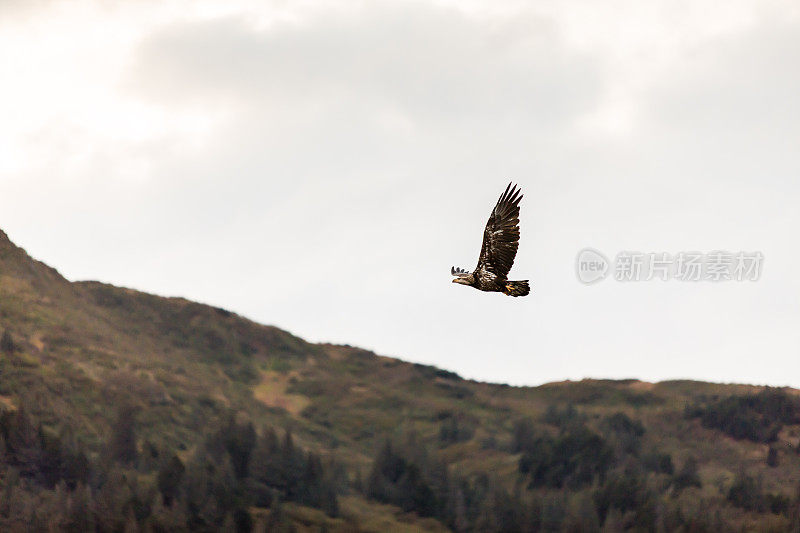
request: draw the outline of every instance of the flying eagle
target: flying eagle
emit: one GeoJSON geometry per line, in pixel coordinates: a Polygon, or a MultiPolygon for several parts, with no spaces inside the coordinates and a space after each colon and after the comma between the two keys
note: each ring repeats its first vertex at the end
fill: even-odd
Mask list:
{"type": "Polygon", "coordinates": [[[529,295],[530,290],[528,280],[520,281],[508,281],[507,276],[512,266],[518,249],[520,236],[519,225],[519,203],[522,198],[521,190],[510,183],[499,199],[490,216],[485,229],[478,265],[472,274],[462,268],[451,267],[451,274],[455,277],[452,282],[474,287],[482,291],[500,292],[513,297],[529,295]]]}

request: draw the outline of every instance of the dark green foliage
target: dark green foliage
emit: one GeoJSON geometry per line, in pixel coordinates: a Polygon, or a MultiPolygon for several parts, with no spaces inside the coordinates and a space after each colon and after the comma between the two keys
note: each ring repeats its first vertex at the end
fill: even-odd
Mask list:
{"type": "Polygon", "coordinates": [[[331,464],[324,464],[318,455],[303,450],[295,446],[291,433],[287,432],[280,440],[274,430],[269,429],[256,440],[248,470],[247,488],[258,506],[268,507],[278,495],[283,501],[293,501],[321,509],[331,516],[338,516],[337,488],[334,473],[335,467],[331,464]]]}
{"type": "Polygon", "coordinates": [[[664,399],[650,392],[640,392],[632,389],[628,386],[635,380],[602,380],[586,379],[579,382],[566,384],[546,385],[548,395],[553,402],[563,405],[570,404],[587,405],[600,403],[615,404],[622,404],[634,406],[642,406],[660,404],[664,399]]]}
{"type": "Polygon", "coordinates": [[[534,487],[569,488],[574,489],[590,484],[596,479],[603,477],[613,461],[613,453],[603,438],[583,425],[571,431],[565,432],[557,438],[543,436],[536,439],[524,451],[519,463],[519,472],[530,476],[529,486],[534,487]]]}
{"type": "Polygon", "coordinates": [[[236,491],[237,487],[236,480],[230,460],[224,456],[217,458],[206,446],[197,450],[187,462],[183,485],[181,489],[187,512],[187,523],[193,530],[209,530],[221,526],[226,517],[227,510],[232,508],[238,503],[236,491]]]}
{"type": "Polygon", "coordinates": [[[217,457],[226,451],[232,463],[236,478],[240,480],[247,475],[250,458],[256,442],[256,433],[252,422],[237,423],[233,415],[229,414],[223,426],[209,438],[208,444],[214,451],[217,457]]]}
{"type": "Polygon", "coordinates": [[[253,504],[264,507],[272,506],[278,501],[291,501],[321,509],[331,516],[338,515],[338,504],[333,474],[335,470],[330,463],[323,463],[319,456],[295,446],[291,433],[287,432],[279,440],[274,430],[268,429],[260,437],[256,434],[250,422],[237,422],[234,417],[228,417],[219,430],[212,433],[201,450],[197,452],[187,467],[183,491],[186,495],[190,526],[197,528],[220,527],[223,523],[233,523],[239,532],[253,526],[247,508],[253,504]],[[233,509],[231,515],[224,511],[233,509]]]}
{"type": "Polygon", "coordinates": [[[512,433],[511,453],[518,453],[532,449],[538,436],[538,432],[537,432],[533,422],[530,418],[524,418],[517,421],[514,425],[512,433]]]}
{"type": "Polygon", "coordinates": [[[702,485],[698,472],[697,460],[691,456],[687,458],[682,467],[673,477],[673,484],[678,491],[691,487],[695,487],[700,488],[702,485]]]}
{"type": "Polygon", "coordinates": [[[159,468],[162,462],[161,454],[161,450],[148,439],[145,439],[141,446],[141,452],[138,454],[137,469],[143,471],[151,471],[159,468]]]}
{"type": "Polygon", "coordinates": [[[453,444],[468,441],[472,438],[475,432],[475,426],[473,421],[469,420],[466,417],[450,414],[441,421],[439,436],[439,441],[444,444],[453,444]]]}
{"type": "Polygon", "coordinates": [[[757,394],[744,396],[732,396],[704,405],[697,405],[687,410],[687,415],[694,418],[700,418],[702,424],[706,427],[720,430],[734,438],[766,443],[773,442],[784,425],[800,423],[800,399],[791,396],[781,389],[767,388],[757,394]]]}
{"type": "Polygon", "coordinates": [[[339,512],[334,479],[332,475],[325,468],[319,456],[313,453],[309,452],[305,458],[305,465],[297,488],[296,501],[305,505],[320,508],[330,516],[338,516],[339,512]]]}
{"type": "Polygon", "coordinates": [[[556,426],[562,429],[567,429],[585,424],[586,418],[575,407],[572,403],[566,405],[563,409],[555,404],[549,405],[542,417],[542,422],[556,426]]]}
{"type": "Polygon", "coordinates": [[[774,446],[770,446],[768,452],[766,462],[768,466],[774,468],[779,466],[779,459],[778,450],[774,446]]]}
{"type": "Polygon", "coordinates": [[[402,509],[408,511],[414,511],[423,516],[435,516],[437,509],[437,502],[433,492],[427,481],[423,476],[419,467],[413,463],[406,465],[403,474],[397,481],[396,487],[397,502],[402,509]]]}
{"type": "Polygon", "coordinates": [[[0,531],[9,530],[9,525],[43,516],[51,524],[60,523],[58,531],[121,531],[125,530],[180,531],[217,531],[221,529],[249,532],[255,528],[249,510],[258,494],[250,490],[256,484],[251,472],[271,495],[266,507],[282,499],[320,508],[333,517],[338,513],[336,476],[341,472],[314,453],[306,452],[295,445],[289,433],[279,442],[273,430],[267,430],[260,438],[249,422],[236,422],[234,417],[227,417],[192,454],[186,464],[175,454],[156,453],[152,444],[142,446],[154,461],[135,462],[129,451],[137,449],[131,411],[123,406],[119,410],[114,430],[105,446],[108,452],[92,463],[71,438],[58,436],[35,422],[22,410],[0,412],[0,531]],[[267,448],[271,469],[254,473],[255,458],[264,459],[263,448],[267,448]],[[147,468],[160,457],[167,457],[153,474],[142,478],[134,468],[147,468]],[[22,503],[35,498],[48,508],[39,510],[37,505],[22,503]],[[23,511],[30,514],[23,519],[14,514],[23,511]]]}
{"type": "Polygon", "coordinates": [[[604,418],[603,423],[604,427],[613,432],[621,434],[629,434],[641,437],[645,431],[641,423],[642,422],[632,420],[626,413],[618,412],[610,416],[604,418]]]}
{"type": "Polygon", "coordinates": [[[581,491],[571,496],[567,507],[567,512],[561,529],[566,532],[571,533],[591,533],[600,531],[600,518],[590,491],[581,491]]]}
{"type": "Polygon", "coordinates": [[[64,443],[60,437],[43,429],[40,424],[39,430],[41,450],[39,465],[39,470],[43,484],[48,487],[53,487],[60,482],[64,482],[68,488],[73,489],[78,485],[87,483],[89,478],[90,470],[89,460],[82,449],[76,445],[69,443],[64,443]]]}
{"type": "Polygon", "coordinates": [[[773,493],[764,493],[760,479],[752,477],[744,472],[740,472],[737,476],[727,495],[727,500],[733,505],[748,511],[759,513],[785,514],[789,513],[791,502],[789,498],[784,495],[773,493]]]}
{"type": "Polygon", "coordinates": [[[490,484],[484,491],[485,493],[478,515],[475,520],[474,531],[501,533],[515,533],[527,530],[526,525],[527,512],[522,502],[494,484],[490,484]]]}
{"type": "Polygon", "coordinates": [[[254,528],[254,524],[253,519],[249,512],[245,509],[240,508],[233,511],[233,520],[236,533],[250,533],[254,528]]]}
{"type": "Polygon", "coordinates": [[[17,349],[16,343],[13,339],[12,335],[9,330],[5,329],[0,340],[0,352],[9,355],[13,354],[17,349]]]}
{"type": "Polygon", "coordinates": [[[638,421],[632,419],[624,413],[618,412],[610,416],[604,418],[601,425],[605,435],[616,444],[616,446],[622,454],[638,454],[641,444],[641,439],[645,432],[643,425],[638,421]]]}
{"type": "Polygon", "coordinates": [[[754,478],[744,473],[740,473],[728,491],[727,498],[734,506],[750,511],[761,512],[765,511],[765,500],[762,491],[760,482],[754,478]]]}
{"type": "Polygon", "coordinates": [[[14,468],[20,476],[36,481],[46,487],[51,488],[62,481],[73,487],[88,480],[89,473],[88,460],[84,452],[79,447],[62,443],[59,437],[46,430],[40,425],[35,425],[24,409],[13,412],[3,412],[0,416],[0,439],[3,451],[2,458],[3,466],[14,468]]]}
{"type": "Polygon", "coordinates": [[[798,485],[795,491],[795,494],[790,503],[789,515],[791,522],[791,531],[793,532],[800,531],[800,485],[798,485]]]}
{"type": "Polygon", "coordinates": [[[265,526],[265,530],[271,533],[291,533],[295,530],[288,517],[285,513],[279,498],[275,498],[270,507],[270,513],[265,526]]]}
{"type": "MultiPolygon", "coordinates": [[[[436,367],[430,365],[426,365],[418,363],[412,363],[415,370],[422,376],[429,379],[433,379],[440,376],[439,371],[441,370],[436,367]]],[[[449,377],[447,376],[441,376],[444,377],[449,377]]]]}
{"type": "Polygon", "coordinates": [[[398,505],[405,511],[415,511],[424,516],[433,516],[436,511],[436,504],[432,490],[422,476],[419,466],[410,462],[396,451],[391,442],[387,441],[381,449],[374,461],[367,483],[367,495],[379,501],[398,505]]]}
{"type": "Polygon", "coordinates": [[[671,457],[669,454],[652,451],[651,452],[644,454],[641,459],[642,466],[647,470],[660,474],[673,475],[674,473],[674,465],[671,457]]]}
{"type": "MultiPolygon", "coordinates": [[[[595,500],[601,521],[605,520],[610,509],[616,509],[624,514],[629,511],[634,511],[637,515],[636,520],[642,527],[651,524],[650,510],[646,504],[651,496],[647,488],[642,471],[634,464],[628,464],[624,468],[612,471],[605,481],[595,493],[595,500]]],[[[643,529],[652,529],[647,526],[643,529]]]]}
{"type": "Polygon", "coordinates": [[[431,456],[424,446],[412,438],[402,446],[387,440],[380,449],[374,461],[366,486],[366,495],[379,501],[396,505],[405,511],[413,512],[421,516],[435,517],[455,531],[509,532],[533,531],[530,521],[530,508],[518,497],[510,494],[487,476],[482,475],[471,481],[459,476],[450,474],[446,465],[431,456]]]}
{"type": "Polygon", "coordinates": [[[564,492],[547,495],[542,501],[539,512],[539,517],[540,527],[542,531],[553,532],[560,532],[567,517],[567,510],[564,492]]]}
{"type": "Polygon", "coordinates": [[[109,451],[112,459],[127,464],[131,464],[137,459],[137,448],[135,428],[135,410],[130,404],[124,404],[118,408],[116,420],[112,428],[112,433],[109,451]]]}
{"type": "Polygon", "coordinates": [[[461,400],[471,398],[474,396],[474,391],[467,387],[445,381],[435,381],[435,386],[443,392],[448,397],[461,400]]]}
{"type": "Polygon", "coordinates": [[[169,506],[179,494],[179,489],[181,485],[185,471],[185,467],[181,460],[174,454],[159,470],[157,477],[158,488],[162,495],[164,505],[169,506]]]}
{"type": "Polygon", "coordinates": [[[789,513],[791,508],[791,502],[790,498],[782,494],[774,493],[769,493],[765,495],[767,509],[773,514],[781,514],[785,515],[789,513]]]}
{"type": "Polygon", "coordinates": [[[443,369],[437,368],[435,374],[436,377],[440,378],[456,380],[462,380],[461,376],[454,372],[443,369]]]}

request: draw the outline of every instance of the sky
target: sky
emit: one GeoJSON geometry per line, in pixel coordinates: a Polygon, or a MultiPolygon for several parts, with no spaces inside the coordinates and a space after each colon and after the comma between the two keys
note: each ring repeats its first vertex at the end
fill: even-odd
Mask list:
{"type": "Polygon", "coordinates": [[[139,0],[126,3],[0,0],[0,225],[13,241],[72,280],[93,280],[214,304],[313,341],[351,344],[403,359],[443,367],[473,379],[522,385],[587,378],[691,379],[800,387],[800,245],[800,4],[792,0],[440,1],[272,1],[139,0]],[[587,286],[576,275],[576,256],[587,246],[614,260],[619,253],[760,252],[764,258],[756,281],[617,281],[614,264],[607,278],[587,286]],[[510,278],[531,280],[532,294],[522,299],[451,284],[450,266],[475,267],[488,214],[509,180],[522,186],[520,249],[510,278]]]}

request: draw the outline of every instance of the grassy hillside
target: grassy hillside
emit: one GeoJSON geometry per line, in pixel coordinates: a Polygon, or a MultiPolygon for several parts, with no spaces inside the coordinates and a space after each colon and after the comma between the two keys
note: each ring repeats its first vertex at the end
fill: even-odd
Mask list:
{"type": "Polygon", "coordinates": [[[69,282],[51,268],[32,259],[0,232],[0,331],[6,332],[0,346],[1,457],[0,522],[6,531],[34,522],[44,529],[214,530],[219,528],[312,531],[356,531],[675,530],[788,530],[799,527],[797,490],[800,482],[800,391],[682,381],[651,384],[635,380],[563,382],[536,387],[512,387],[464,380],[445,370],[403,362],[349,346],[311,344],[277,328],[258,324],[227,311],[176,298],[163,298],[95,282],[69,282]],[[209,501],[220,508],[216,515],[207,510],[209,501]]]}

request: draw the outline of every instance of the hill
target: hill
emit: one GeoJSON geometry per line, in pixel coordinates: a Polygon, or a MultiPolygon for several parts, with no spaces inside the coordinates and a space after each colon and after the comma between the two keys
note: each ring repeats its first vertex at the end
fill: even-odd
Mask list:
{"type": "Polygon", "coordinates": [[[275,327],[260,325],[228,311],[176,298],[164,298],[96,282],[69,282],[52,268],[32,258],[0,232],[0,530],[131,530],[442,531],[789,530],[800,527],[800,391],[685,381],[647,383],[636,380],[587,380],[521,388],[463,380],[453,372],[385,357],[350,346],[309,343],[275,327]]]}

